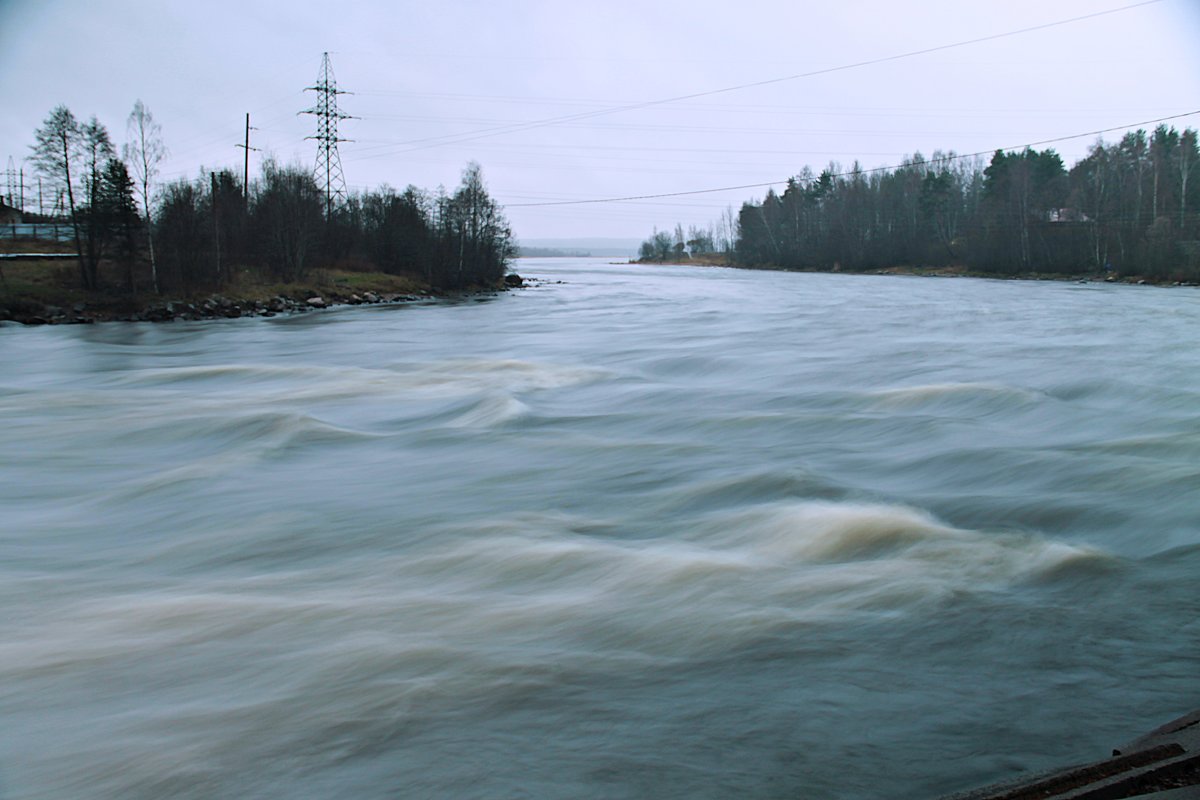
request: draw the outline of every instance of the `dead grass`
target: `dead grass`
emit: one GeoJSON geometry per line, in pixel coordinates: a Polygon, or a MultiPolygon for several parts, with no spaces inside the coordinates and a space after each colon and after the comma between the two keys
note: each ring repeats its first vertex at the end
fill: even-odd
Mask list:
{"type": "Polygon", "coordinates": [[[340,295],[369,292],[381,294],[408,294],[417,293],[427,288],[425,284],[413,276],[390,275],[378,272],[366,272],[337,269],[314,269],[305,280],[296,282],[280,282],[258,277],[249,272],[243,272],[235,283],[222,292],[226,296],[253,299],[263,299],[281,295],[291,297],[336,294],[340,295]]]}
{"type": "MultiPolygon", "coordinates": [[[[233,300],[268,300],[278,295],[298,299],[321,295],[331,302],[367,292],[374,292],[380,295],[417,294],[429,288],[415,275],[397,275],[341,269],[314,269],[304,281],[282,282],[263,276],[256,270],[243,268],[235,271],[233,281],[218,292],[205,290],[157,295],[150,291],[148,277],[139,277],[141,290],[135,294],[124,289],[124,271],[118,264],[103,262],[100,269],[101,289],[94,291],[81,289],[78,267],[73,253],[65,253],[64,259],[0,259],[0,309],[15,317],[39,315],[44,306],[74,307],[81,304],[103,316],[131,313],[170,300],[195,301],[218,293],[233,300]]],[[[19,247],[21,243],[1,242],[0,252],[54,252],[41,249],[41,245],[50,243],[36,243],[37,247],[19,247]]]]}
{"type": "Polygon", "coordinates": [[[75,252],[73,244],[68,242],[28,239],[1,238],[0,243],[0,253],[63,253],[73,256],[75,252]]]}

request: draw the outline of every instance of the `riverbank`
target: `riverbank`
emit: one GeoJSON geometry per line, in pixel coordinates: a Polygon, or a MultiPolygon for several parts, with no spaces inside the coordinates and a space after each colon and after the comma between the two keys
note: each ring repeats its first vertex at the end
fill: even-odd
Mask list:
{"type": "Polygon", "coordinates": [[[716,266],[760,271],[835,274],[907,276],[948,278],[980,278],[1005,280],[1118,283],[1136,285],[1171,286],[1198,286],[1193,282],[1154,278],[1138,274],[1126,275],[1122,274],[1086,272],[1080,273],[1053,273],[1023,272],[1007,274],[971,270],[961,266],[932,267],[904,266],[858,270],[839,267],[824,268],[746,267],[727,262],[723,257],[699,257],[694,259],[661,262],[636,260],[629,262],[634,264],[712,267],[716,266]]]}
{"type": "MultiPolygon", "coordinates": [[[[110,286],[92,291],[79,288],[73,255],[65,252],[57,259],[44,254],[0,260],[0,321],[30,325],[53,324],[85,324],[108,321],[156,322],[302,313],[332,306],[406,303],[458,294],[435,289],[415,276],[332,269],[313,270],[305,280],[289,282],[270,281],[245,270],[220,292],[179,292],[164,296],[148,291],[131,292],[110,286]]],[[[480,287],[481,291],[490,292],[521,285],[520,279],[493,287],[480,287]]]]}
{"type": "MultiPolygon", "coordinates": [[[[1053,273],[1023,272],[1011,274],[1004,274],[970,270],[963,267],[954,266],[946,267],[912,267],[904,266],[852,272],[852,274],[889,275],[907,275],[923,277],[964,277],[1009,280],[1040,281],[1121,283],[1135,285],[1176,286],[1197,286],[1190,282],[1151,278],[1139,274],[1123,275],[1113,273],[1053,273]]],[[[851,271],[836,269],[819,271],[836,273],[851,271]]]]}
{"type": "Polygon", "coordinates": [[[1114,748],[1108,758],[949,796],[941,800],[1111,800],[1121,800],[1125,798],[1158,797],[1180,800],[1200,797],[1200,709],[1173,720],[1130,743],[1114,748]]]}

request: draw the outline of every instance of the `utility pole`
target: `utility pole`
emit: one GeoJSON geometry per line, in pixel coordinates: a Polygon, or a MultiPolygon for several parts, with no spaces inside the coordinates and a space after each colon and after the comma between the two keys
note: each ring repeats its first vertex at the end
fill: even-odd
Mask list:
{"type": "Polygon", "coordinates": [[[356,118],[340,111],[337,102],[338,94],[351,94],[337,88],[328,52],[324,52],[320,74],[316,84],[304,90],[317,92],[316,106],[298,113],[315,115],[318,119],[317,134],[305,139],[314,139],[318,142],[315,175],[318,185],[323,186],[326,200],[326,217],[330,216],[335,208],[346,201],[347,192],[338,149],[338,142],[353,140],[339,138],[337,128],[338,120],[356,118]]]}
{"type": "Polygon", "coordinates": [[[244,171],[243,198],[244,202],[248,202],[248,173],[249,151],[259,151],[259,148],[252,148],[249,143],[250,131],[258,129],[250,127],[250,115],[248,111],[245,116],[245,140],[244,144],[238,144],[234,146],[244,149],[244,171]]]}
{"type": "Polygon", "coordinates": [[[24,178],[23,167],[20,168],[19,207],[19,211],[24,215],[24,205],[25,201],[24,190],[24,178]]]}

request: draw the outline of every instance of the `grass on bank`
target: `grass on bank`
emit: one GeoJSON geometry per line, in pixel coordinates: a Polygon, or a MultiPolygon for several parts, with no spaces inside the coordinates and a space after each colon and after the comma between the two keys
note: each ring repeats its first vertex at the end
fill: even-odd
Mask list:
{"type": "Polygon", "coordinates": [[[428,291],[429,286],[416,275],[395,275],[374,271],[328,268],[311,270],[304,280],[281,282],[249,267],[237,267],[231,279],[221,290],[176,291],[160,295],[153,292],[148,277],[139,276],[138,292],[132,293],[125,287],[126,275],[123,267],[107,260],[100,264],[100,289],[92,291],[81,288],[78,263],[72,248],[67,244],[47,242],[0,241],[0,253],[60,253],[61,259],[0,259],[0,311],[14,318],[41,314],[47,306],[71,308],[81,305],[102,316],[132,314],[148,307],[172,301],[195,302],[217,294],[238,301],[266,301],[278,296],[302,300],[317,295],[332,301],[367,292],[383,295],[411,295],[428,291]]]}

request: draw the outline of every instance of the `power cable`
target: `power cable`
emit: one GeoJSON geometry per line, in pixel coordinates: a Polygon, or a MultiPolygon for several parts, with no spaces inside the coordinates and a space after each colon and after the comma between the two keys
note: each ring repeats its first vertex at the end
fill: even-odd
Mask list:
{"type": "MultiPolygon", "coordinates": [[[[598,198],[535,203],[523,203],[505,204],[506,208],[593,204],[665,198],[769,187],[784,184],[791,178],[760,183],[704,189],[620,197],[598,198]]],[[[1000,150],[1008,151],[1017,150],[1098,135],[1111,132],[1156,124],[1200,114],[1200,109],[1189,112],[1087,132],[1026,143],[1021,145],[991,149],[964,154],[945,155],[942,160],[960,160],[988,155],[1000,150]]],[[[890,165],[857,170],[858,175],[896,169],[904,165],[890,165]]],[[[837,173],[830,176],[835,178],[853,175],[855,171],[837,173]]]]}
{"type": "Polygon", "coordinates": [[[646,108],[823,75],[915,57],[1057,27],[1126,11],[1158,3],[1163,0],[1143,0],[1137,3],[1060,20],[942,45],[800,73],[683,95],[618,106],[600,110],[494,127],[464,134],[452,134],[402,142],[400,146],[411,144],[419,146],[388,153],[378,153],[362,156],[354,160],[362,160],[449,144],[468,142],[487,137],[627,111],[646,108]]]}

